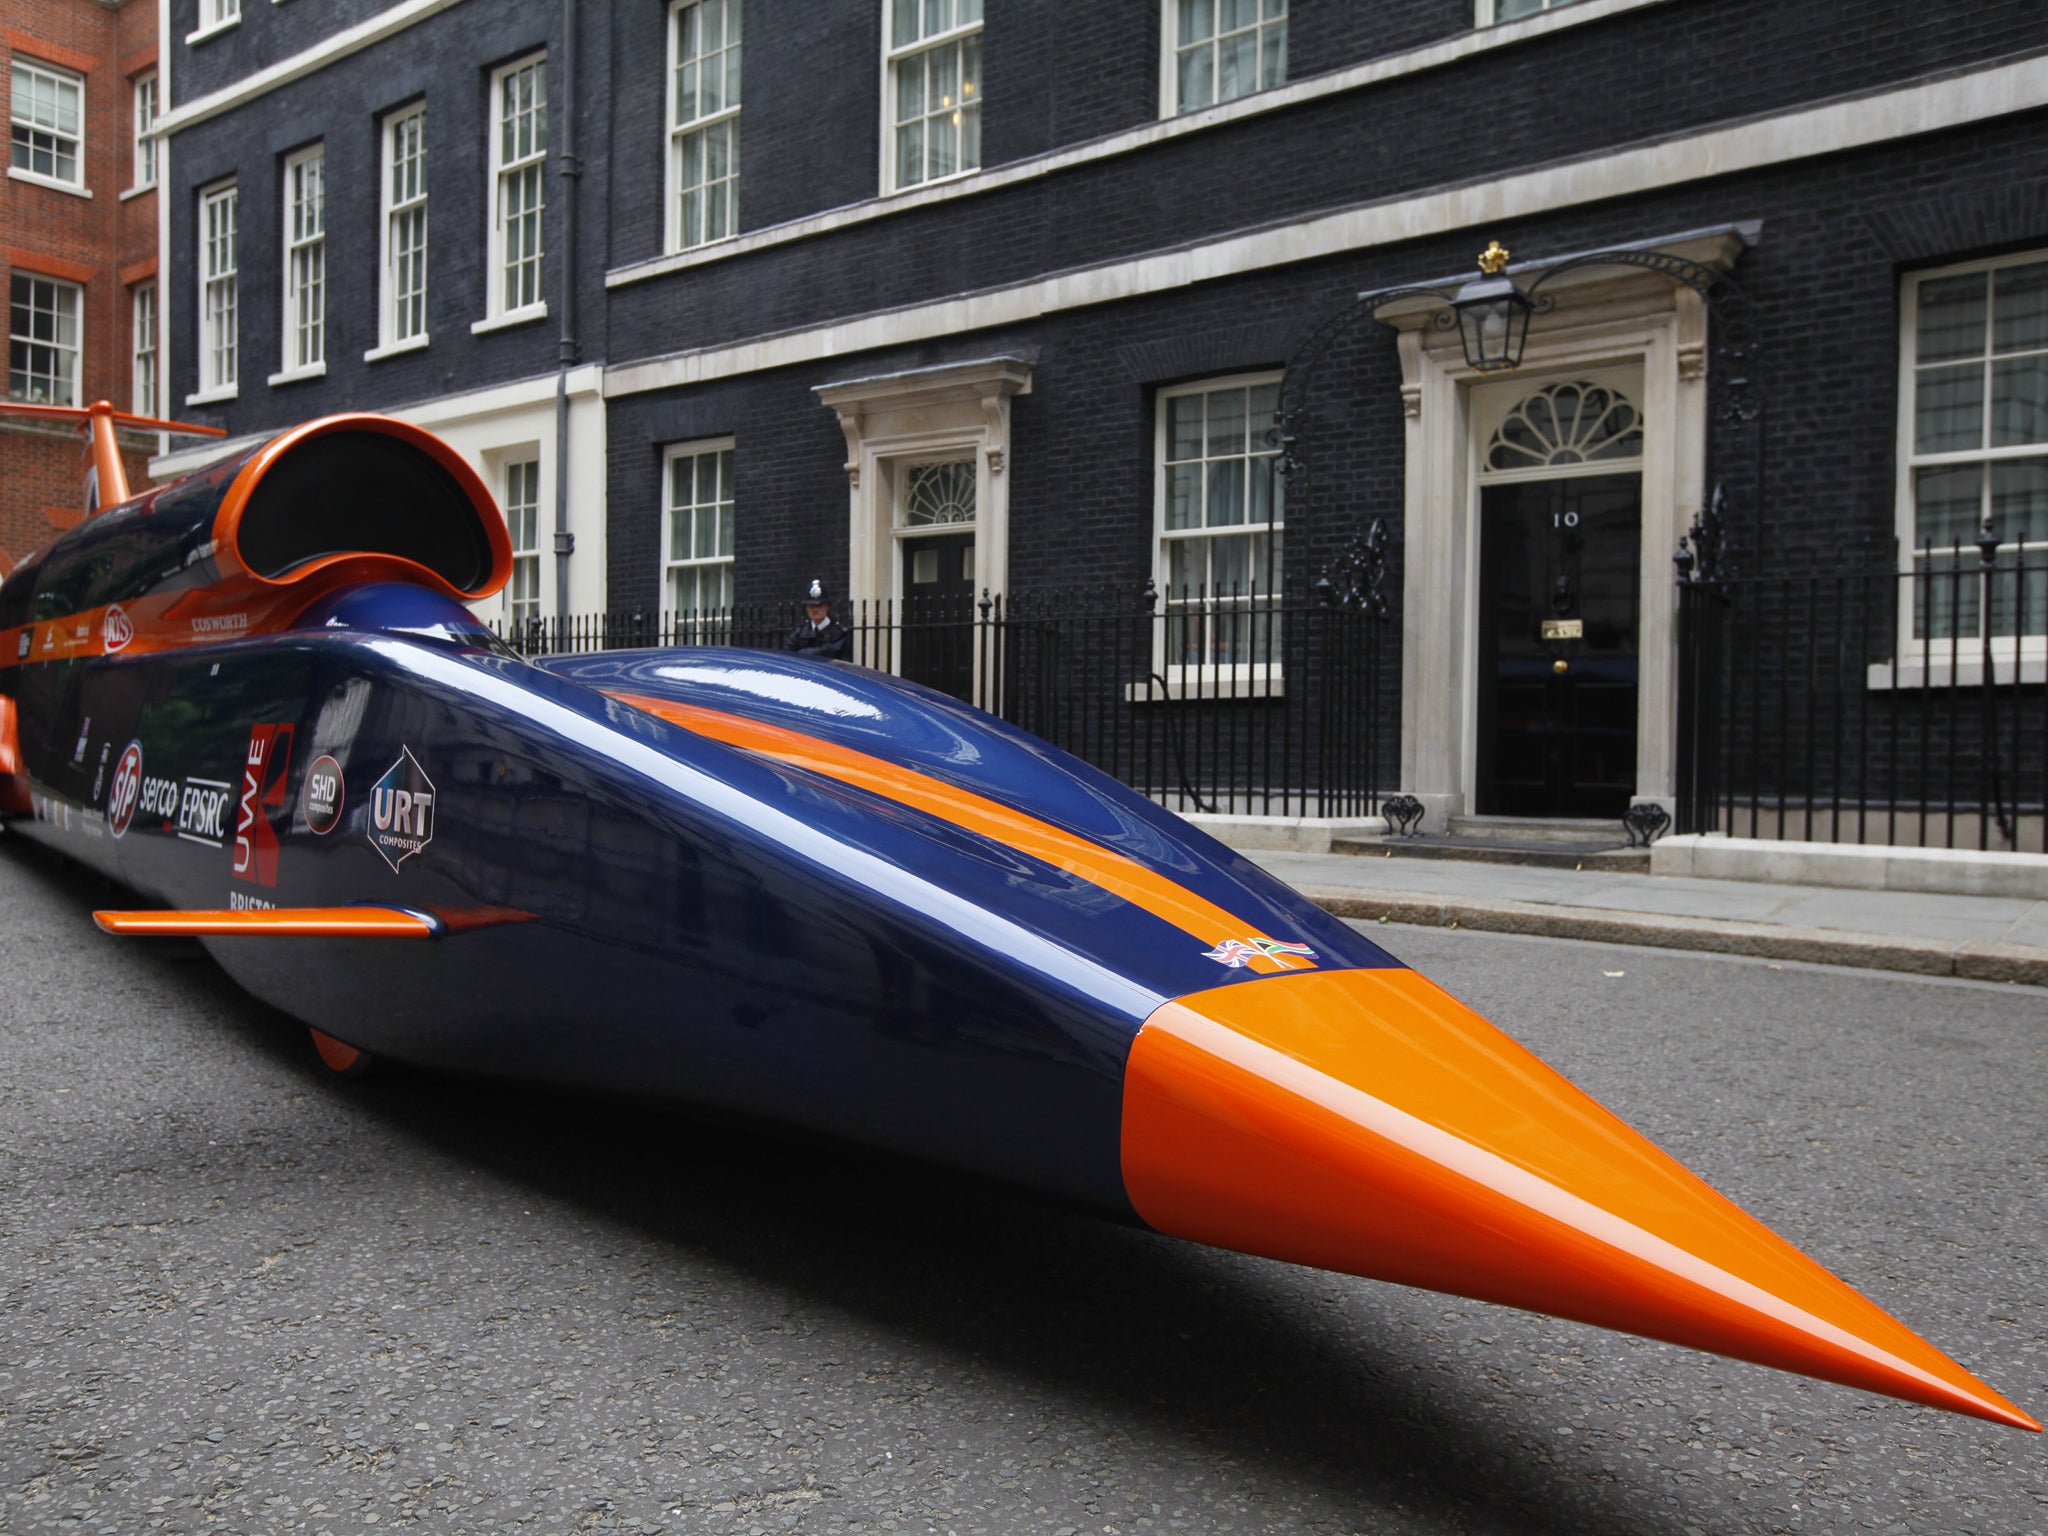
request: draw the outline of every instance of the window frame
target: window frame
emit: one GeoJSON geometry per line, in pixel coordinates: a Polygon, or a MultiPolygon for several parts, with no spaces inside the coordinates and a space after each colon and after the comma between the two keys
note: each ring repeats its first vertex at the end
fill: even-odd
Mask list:
{"type": "Polygon", "coordinates": [[[1502,0],[1476,0],[1475,27],[1481,29],[1527,20],[1578,4],[1582,0],[1540,0],[1536,9],[1511,17],[1503,17],[1500,13],[1502,0]]]}
{"type": "Polygon", "coordinates": [[[487,329],[543,318],[548,312],[546,296],[546,184],[549,159],[546,113],[546,81],[547,51],[542,48],[494,69],[490,78],[488,131],[488,229],[486,317],[471,329],[487,329]],[[530,170],[536,172],[533,184],[538,198],[530,210],[521,209],[521,219],[529,212],[535,221],[535,243],[532,255],[533,296],[515,305],[504,302],[509,253],[506,235],[507,190],[513,177],[522,177],[530,170]],[[524,72],[538,68],[536,104],[538,149],[509,161],[503,156],[506,98],[509,84],[524,72]]]}
{"type": "Polygon", "coordinates": [[[729,631],[733,608],[733,581],[737,540],[736,437],[726,436],[669,444],[663,450],[658,498],[660,554],[659,582],[660,604],[669,632],[688,628],[694,637],[729,631]],[[693,500],[687,504],[694,514],[699,507],[725,508],[730,536],[722,553],[715,546],[711,555],[677,554],[673,548],[674,514],[679,508],[674,497],[676,463],[683,458],[694,460],[721,455],[719,495],[710,503],[693,500]],[[685,610],[676,600],[675,578],[681,571],[700,573],[714,569],[722,570],[723,606],[685,610]]]}
{"type": "Polygon", "coordinates": [[[134,77],[131,87],[131,191],[138,192],[154,188],[158,181],[159,147],[153,135],[159,112],[159,78],[157,70],[149,69],[134,77]]]}
{"type": "Polygon", "coordinates": [[[429,145],[426,137],[427,103],[420,101],[389,111],[381,120],[378,170],[380,211],[377,344],[364,354],[365,362],[427,346],[431,342],[428,306],[431,246],[429,145]],[[417,292],[403,289],[399,263],[402,254],[397,247],[396,231],[402,219],[409,223],[415,214],[419,222],[417,292]],[[416,152],[407,156],[417,166],[417,191],[401,199],[394,196],[401,131],[417,123],[416,152]],[[400,325],[401,305],[417,297],[418,330],[404,330],[400,325]]]}
{"type": "Polygon", "coordinates": [[[736,237],[740,141],[739,121],[742,103],[737,82],[743,80],[743,29],[734,35],[743,11],[733,0],[677,0],[670,6],[667,42],[665,106],[666,146],[664,251],[671,253],[697,249],[736,237]],[[678,56],[685,13],[715,5],[723,11],[727,30],[718,55],[734,54],[738,66],[725,68],[725,103],[717,110],[678,122],[679,72],[678,56]],[[727,174],[716,183],[705,181],[699,190],[720,186],[725,226],[723,233],[690,241],[685,238],[685,188],[682,180],[687,160],[687,140],[727,127],[727,174]]]}
{"type": "Polygon", "coordinates": [[[239,230],[238,181],[231,180],[199,189],[196,228],[197,256],[196,263],[198,339],[197,344],[199,389],[186,399],[189,405],[237,398],[239,383],[239,230]],[[212,227],[212,210],[219,205],[228,209],[226,238],[229,263],[223,270],[211,267],[216,237],[212,227]],[[226,302],[216,307],[209,305],[217,287],[226,302]]]}
{"type": "MultiPolygon", "coordinates": [[[[981,121],[985,116],[985,97],[979,94],[983,72],[978,49],[986,21],[980,10],[974,18],[897,45],[892,42],[898,8],[907,4],[921,11],[923,0],[885,0],[882,19],[881,182],[883,195],[941,184],[972,175],[984,168],[981,152],[981,121]],[[972,105],[976,116],[975,151],[971,164],[963,152],[953,170],[937,175],[928,173],[909,181],[899,175],[898,136],[903,126],[897,116],[899,70],[907,63],[972,39],[976,46],[975,99],[972,105]]],[[[928,168],[930,158],[928,139],[920,158],[928,168]]],[[[983,0],[950,0],[954,5],[981,4],[983,0]]],[[[938,113],[926,112],[918,121],[928,124],[938,113]]],[[[967,91],[963,87],[961,104],[955,107],[956,113],[964,108],[967,91]]]]}
{"type": "Polygon", "coordinates": [[[1259,62],[1259,83],[1228,98],[1214,96],[1197,106],[1183,104],[1180,94],[1180,56],[1192,46],[1208,46],[1213,52],[1219,35],[1213,31],[1203,44],[1183,45],[1179,33],[1181,0],[1161,0],[1161,119],[1169,119],[1239,101],[1286,84],[1288,79],[1288,32],[1291,21],[1290,0],[1277,0],[1282,7],[1278,17],[1268,17],[1264,12],[1275,0],[1260,0],[1260,17],[1247,30],[1260,35],[1256,52],[1259,62]],[[1279,79],[1264,80],[1265,62],[1264,31],[1277,23],[1281,31],[1281,58],[1279,79]]]}
{"type": "MultiPolygon", "coordinates": [[[[1285,506],[1284,480],[1276,470],[1282,451],[1277,441],[1254,450],[1251,443],[1273,425],[1246,415],[1246,461],[1266,459],[1272,479],[1266,521],[1171,531],[1167,525],[1170,464],[1189,461],[1169,459],[1169,417],[1173,400],[1239,389],[1249,391],[1271,386],[1277,399],[1285,381],[1282,370],[1247,370],[1185,381],[1156,389],[1153,404],[1153,515],[1151,537],[1153,579],[1161,601],[1153,625],[1154,672],[1165,684],[1164,697],[1255,698],[1280,697],[1284,692],[1280,609],[1285,600],[1284,565],[1285,506]],[[1242,603],[1248,613],[1267,613],[1266,658],[1191,664],[1174,658],[1171,641],[1175,607],[1185,604],[1173,596],[1170,549],[1173,544],[1260,531],[1281,541],[1279,554],[1268,553],[1266,564],[1271,586],[1236,599],[1202,598],[1212,613],[1219,602],[1242,603]]],[[[1161,697],[1157,681],[1133,685],[1134,700],[1161,697]]]]}
{"type": "Polygon", "coordinates": [[[10,158],[9,177],[56,189],[91,196],[86,186],[88,108],[85,75],[23,52],[14,52],[10,61],[10,158]],[[42,134],[54,141],[50,154],[53,167],[61,158],[54,144],[65,139],[54,126],[44,126],[20,116],[23,96],[16,73],[23,71],[44,76],[59,89],[68,87],[76,92],[76,135],[69,140],[75,174],[69,177],[33,169],[34,144],[29,145],[30,166],[14,165],[15,129],[25,129],[31,136],[42,134]]]}
{"type": "Polygon", "coordinates": [[[494,469],[512,552],[512,567],[503,591],[502,607],[506,636],[516,645],[525,645],[529,636],[542,621],[544,564],[540,514],[543,503],[542,459],[537,443],[502,452],[494,469]],[[530,520],[530,545],[523,546],[514,515],[524,513],[530,520]],[[532,499],[514,501],[514,476],[525,482],[532,499]],[[530,582],[530,592],[520,589],[530,582]]]}
{"type": "MultiPolygon", "coordinates": [[[[1979,609],[1969,630],[1951,621],[1952,634],[1938,632],[1938,621],[1919,634],[1922,581],[1927,583],[1926,607],[1932,617],[1936,582],[1944,579],[1932,562],[1947,554],[1953,560],[1956,546],[1922,546],[1919,535],[1918,471],[1972,465],[1982,467],[1977,501],[1981,513],[1990,510],[1994,493],[1993,465],[2048,459],[2048,437],[2006,446],[1992,445],[1993,415],[1988,384],[1981,395],[1980,443],[1974,448],[1922,452],[1917,449],[1920,293],[1928,282],[1983,273],[1991,298],[1996,296],[1994,273],[2005,268],[2048,265],[2048,246],[1903,273],[1900,284],[1896,431],[1895,532],[1899,573],[1897,611],[1898,654],[1894,668],[1872,667],[1874,686],[1970,685],[1981,682],[1988,616],[1974,589],[1969,596],[1979,609]],[[1925,577],[1916,573],[1923,554],[1931,558],[1925,577]]],[[[2048,605],[2028,605],[2027,621],[2042,626],[2037,632],[1989,635],[1995,663],[2007,662],[2013,671],[2000,667],[2002,679],[2039,680],[2048,657],[2048,605]]],[[[2035,570],[2048,563],[2048,538],[2012,539],[2001,530],[1998,552],[2005,563],[2017,558],[2035,570]]],[[[2000,356],[2048,355],[2048,346],[2000,355],[1988,333],[1982,350],[1970,357],[1934,360],[1926,366],[1940,368],[1976,362],[1989,371],[2000,356]]],[[[1960,585],[1969,589],[1978,579],[1974,541],[1963,540],[1960,585]]],[[[1994,324],[1995,305],[1986,302],[1986,330],[1994,324]]]]}
{"type": "Polygon", "coordinates": [[[324,197],[324,145],[322,141],[295,151],[284,159],[280,198],[283,305],[280,325],[281,369],[267,381],[274,385],[322,376],[326,370],[326,296],[324,197]],[[318,229],[309,235],[297,227],[305,185],[310,184],[319,219],[318,229]],[[313,295],[311,320],[304,312],[309,291],[313,295]]]}
{"type": "MultiPolygon", "coordinates": [[[[9,341],[9,378],[5,397],[11,400],[76,408],[84,406],[82,372],[84,348],[85,292],[82,284],[24,267],[16,267],[10,272],[9,341]],[[68,347],[56,338],[47,340],[15,330],[14,284],[23,283],[48,285],[54,301],[68,294],[73,340],[68,347]],[[17,395],[13,387],[13,355],[17,341],[25,346],[45,348],[57,356],[70,355],[69,398],[36,400],[26,393],[17,395]]],[[[55,302],[48,312],[58,322],[64,318],[61,307],[55,302]]],[[[35,313],[35,298],[32,291],[29,299],[30,313],[35,313]]]]}
{"type": "Polygon", "coordinates": [[[190,45],[212,37],[239,25],[242,19],[241,0],[199,0],[197,8],[197,27],[185,36],[185,42],[190,45]]]}
{"type": "Polygon", "coordinates": [[[159,400],[161,382],[158,367],[159,292],[156,278],[150,278],[136,284],[130,289],[131,373],[130,409],[133,414],[154,417],[163,415],[159,400]]]}

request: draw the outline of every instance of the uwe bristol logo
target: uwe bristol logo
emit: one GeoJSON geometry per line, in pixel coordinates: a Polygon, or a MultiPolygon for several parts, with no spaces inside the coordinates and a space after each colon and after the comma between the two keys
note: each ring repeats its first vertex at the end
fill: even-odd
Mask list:
{"type": "Polygon", "coordinates": [[[419,853],[432,841],[435,788],[407,747],[402,749],[401,756],[372,787],[368,839],[395,872],[406,858],[419,853]]]}

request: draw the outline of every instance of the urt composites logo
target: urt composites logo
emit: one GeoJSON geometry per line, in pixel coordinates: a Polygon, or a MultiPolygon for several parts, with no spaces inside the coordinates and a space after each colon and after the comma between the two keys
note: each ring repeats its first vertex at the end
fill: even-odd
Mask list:
{"type": "Polygon", "coordinates": [[[108,828],[115,839],[121,838],[129,828],[140,798],[142,783],[142,751],[139,740],[131,740],[118,762],[108,794],[107,809],[108,828]]]}
{"type": "Polygon", "coordinates": [[[105,610],[101,628],[103,646],[106,653],[115,653],[125,648],[134,637],[133,624],[120,606],[114,603],[105,610]]]}
{"type": "Polygon", "coordinates": [[[401,756],[371,788],[368,839],[395,872],[406,858],[421,852],[432,840],[436,788],[408,749],[402,747],[401,756]]]}

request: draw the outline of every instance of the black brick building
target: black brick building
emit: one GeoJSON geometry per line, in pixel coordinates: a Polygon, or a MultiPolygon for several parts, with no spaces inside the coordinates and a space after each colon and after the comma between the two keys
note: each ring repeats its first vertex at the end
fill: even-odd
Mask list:
{"type": "Polygon", "coordinates": [[[1017,612],[1195,598],[1224,613],[1139,626],[1137,654],[1097,679],[1070,641],[1055,692],[1099,682],[1137,736],[1172,714],[1179,730],[1329,732],[1298,654],[1241,617],[1269,599],[1292,610],[1379,520],[1391,609],[1365,720],[1378,750],[1373,787],[1416,794],[1432,814],[1594,815],[1720,788],[1719,825],[1737,832],[2040,847],[2042,681],[2047,650],[2048,462],[2048,12],[2030,2],[1833,5],[1821,0],[1396,0],[1149,0],[1077,11],[1027,0],[751,0],[432,0],[264,5],[206,24],[222,0],[170,0],[166,282],[170,403],[246,436],[339,408],[394,409],[441,429],[495,478],[531,559],[506,616],[701,612],[785,603],[815,573],[863,615],[992,595],[1017,612]],[[1543,298],[1518,370],[1478,372],[1426,297],[1357,307],[1358,294],[1464,282],[1492,240],[1543,298]],[[1720,491],[1720,622],[1690,631],[1723,676],[1717,693],[1684,683],[1672,551],[1720,491]],[[234,187],[237,380],[222,381],[208,315],[206,217],[234,187]],[[295,170],[318,145],[325,190],[321,365],[304,363],[307,237],[290,229],[295,170]],[[1981,786],[1942,834],[1897,825],[1896,806],[1930,791],[1933,758],[1981,786]],[[427,175],[423,299],[399,163],[398,126],[422,109],[427,175]],[[1991,515],[2005,584],[1977,586],[1975,540],[1991,515]],[[1816,831],[1805,809],[1847,799],[1850,823],[1816,831]],[[1545,274],[1577,255],[1619,249],[1648,255],[1545,274]],[[519,104],[545,89],[546,142],[519,104]]]}

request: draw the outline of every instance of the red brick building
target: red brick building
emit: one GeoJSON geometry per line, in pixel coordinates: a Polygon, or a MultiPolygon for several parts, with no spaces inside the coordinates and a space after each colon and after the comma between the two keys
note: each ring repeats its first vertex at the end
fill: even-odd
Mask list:
{"type": "MultiPolygon", "coordinates": [[[[155,0],[8,0],[0,18],[0,87],[9,125],[8,175],[0,181],[0,280],[7,297],[7,399],[82,406],[103,397],[127,412],[162,414],[157,357],[158,152],[144,135],[160,108],[155,0]]],[[[10,564],[77,518],[84,461],[75,431],[0,416],[0,562],[10,564]]],[[[145,464],[154,436],[123,434],[131,484],[147,484],[145,464]]]]}

